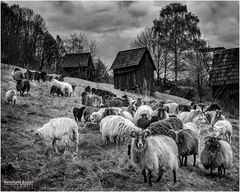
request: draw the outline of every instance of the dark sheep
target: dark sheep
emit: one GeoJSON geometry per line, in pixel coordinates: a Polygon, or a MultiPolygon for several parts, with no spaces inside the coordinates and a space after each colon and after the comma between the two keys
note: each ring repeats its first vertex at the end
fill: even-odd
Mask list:
{"type": "Polygon", "coordinates": [[[24,74],[24,78],[28,80],[32,80],[32,70],[31,72],[28,68],[27,70],[24,74]]]}
{"type": "Polygon", "coordinates": [[[178,106],[178,110],[182,112],[190,112],[191,110],[191,106],[186,104],[181,104],[178,106]]]}
{"type": "Polygon", "coordinates": [[[65,75],[61,74],[61,75],[55,77],[55,79],[62,82],[63,80],[64,82],[65,75]]]}
{"type": "Polygon", "coordinates": [[[36,81],[40,82],[40,73],[35,71],[34,73],[33,71],[33,79],[36,81]]]}
{"type": "Polygon", "coordinates": [[[83,112],[86,107],[84,106],[80,108],[74,108],[73,111],[73,115],[75,119],[77,122],[81,122],[81,117],[82,119],[83,112]]]}
{"type": "Polygon", "coordinates": [[[24,79],[24,74],[19,70],[18,70],[14,72],[13,74],[13,78],[16,82],[17,81],[24,79]]]}
{"type": "Polygon", "coordinates": [[[84,89],[86,90],[84,91],[90,94],[91,92],[91,88],[92,87],[88,86],[84,89]]]}
{"type": "Polygon", "coordinates": [[[90,117],[93,112],[95,112],[99,111],[99,108],[91,106],[89,106],[85,108],[83,112],[83,114],[85,122],[90,122],[90,117]]]}
{"type": "Polygon", "coordinates": [[[40,78],[44,83],[46,81],[47,77],[47,73],[44,71],[43,70],[40,74],[40,78]]]}
{"type": "Polygon", "coordinates": [[[152,133],[152,135],[161,135],[172,136],[170,135],[169,134],[169,130],[173,129],[173,130],[177,131],[183,129],[183,124],[181,120],[175,117],[171,117],[173,118],[170,118],[151,123],[149,127],[148,128],[152,133]]]}
{"type": "Polygon", "coordinates": [[[59,96],[57,97],[62,96],[63,98],[64,94],[59,87],[53,85],[51,88],[50,93],[52,95],[54,95],[55,93],[59,96]]]}
{"type": "Polygon", "coordinates": [[[76,86],[77,85],[73,84],[72,85],[73,92],[75,90],[76,86]]]}
{"type": "Polygon", "coordinates": [[[150,126],[151,122],[152,121],[148,119],[146,114],[142,114],[142,116],[139,120],[138,118],[137,125],[137,126],[143,129],[145,129],[150,126]]]}
{"type": "Polygon", "coordinates": [[[17,83],[16,87],[17,91],[20,91],[20,94],[23,95],[25,91],[27,91],[27,95],[30,89],[30,85],[29,80],[23,79],[25,80],[21,80],[17,81],[17,83]]]}
{"type": "Polygon", "coordinates": [[[118,109],[110,108],[106,108],[104,112],[103,111],[102,119],[107,116],[112,115],[119,115],[119,110],[118,109]]]}
{"type": "Polygon", "coordinates": [[[86,106],[88,106],[89,98],[89,93],[85,91],[81,93],[82,99],[82,104],[86,106]]]}

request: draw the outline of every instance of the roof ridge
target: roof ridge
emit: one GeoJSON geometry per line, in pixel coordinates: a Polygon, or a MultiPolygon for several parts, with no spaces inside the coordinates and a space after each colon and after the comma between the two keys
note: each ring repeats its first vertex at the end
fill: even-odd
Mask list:
{"type": "Polygon", "coordinates": [[[134,50],[143,49],[147,49],[147,47],[141,47],[139,48],[135,48],[126,50],[118,51],[118,53],[121,52],[125,52],[134,50]]]}

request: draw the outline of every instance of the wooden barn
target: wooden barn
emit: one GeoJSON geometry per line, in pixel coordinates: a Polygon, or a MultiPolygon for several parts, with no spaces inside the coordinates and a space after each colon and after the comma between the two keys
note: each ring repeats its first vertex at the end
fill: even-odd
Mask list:
{"type": "Polygon", "coordinates": [[[112,70],[113,68],[114,78],[114,87],[115,89],[126,90],[133,90],[137,91],[138,89],[141,94],[151,94],[151,96],[154,92],[154,70],[157,70],[156,69],[155,65],[147,48],[143,47],[144,48],[139,48],[135,49],[120,51],[117,55],[111,67],[112,70]]]}
{"type": "Polygon", "coordinates": [[[212,97],[222,102],[226,111],[232,114],[237,115],[239,114],[239,48],[233,48],[231,49],[226,49],[220,50],[215,52],[213,56],[212,69],[210,79],[210,84],[212,87],[212,97]]]}
{"type": "Polygon", "coordinates": [[[82,53],[66,54],[63,59],[63,63],[62,67],[65,75],[72,77],[80,78],[83,79],[88,80],[92,80],[93,78],[94,67],[93,62],[91,56],[92,55],[88,52],[89,53],[82,53]]]}

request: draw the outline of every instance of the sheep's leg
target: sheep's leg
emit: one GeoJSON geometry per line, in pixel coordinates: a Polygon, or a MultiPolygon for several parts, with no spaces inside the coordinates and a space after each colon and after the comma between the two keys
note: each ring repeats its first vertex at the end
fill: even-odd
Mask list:
{"type": "Polygon", "coordinates": [[[187,168],[187,154],[185,157],[185,162],[184,164],[187,168]]]}
{"type": "Polygon", "coordinates": [[[152,176],[151,170],[148,169],[148,180],[149,186],[152,186],[152,180],[151,182],[152,176]]]}
{"type": "Polygon", "coordinates": [[[52,142],[52,144],[54,151],[56,154],[60,154],[56,145],[56,140],[55,138],[52,142]]]}
{"type": "Polygon", "coordinates": [[[131,157],[131,144],[129,144],[128,147],[128,155],[130,159],[131,157]]]}
{"type": "Polygon", "coordinates": [[[176,177],[176,171],[175,170],[171,171],[173,172],[174,182],[175,184],[177,182],[176,177]]]}
{"type": "Polygon", "coordinates": [[[146,170],[144,169],[143,168],[142,173],[144,177],[144,183],[148,183],[147,182],[146,170]]]}
{"type": "Polygon", "coordinates": [[[225,167],[223,165],[224,175],[226,174],[225,169],[225,167]]]}
{"type": "Polygon", "coordinates": [[[211,166],[210,171],[210,175],[212,175],[212,170],[213,170],[211,166]]]}
{"type": "Polygon", "coordinates": [[[183,158],[180,154],[179,157],[180,167],[181,167],[183,163],[183,159],[181,158],[183,158]]]}
{"type": "Polygon", "coordinates": [[[159,182],[161,179],[164,172],[164,170],[160,169],[158,174],[158,178],[157,178],[156,182],[159,182]]]}
{"type": "Polygon", "coordinates": [[[193,166],[197,165],[196,164],[196,154],[193,155],[194,159],[193,166]]]}
{"type": "Polygon", "coordinates": [[[222,169],[220,165],[218,168],[218,172],[220,179],[222,175],[222,169]]]}

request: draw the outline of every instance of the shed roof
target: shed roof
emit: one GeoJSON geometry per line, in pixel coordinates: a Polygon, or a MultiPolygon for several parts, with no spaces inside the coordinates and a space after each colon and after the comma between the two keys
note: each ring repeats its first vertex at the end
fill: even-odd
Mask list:
{"type": "Polygon", "coordinates": [[[145,53],[147,53],[148,54],[153,65],[154,69],[156,69],[155,65],[147,48],[146,47],[142,47],[142,48],[133,49],[121,51],[119,51],[110,69],[116,69],[128,67],[135,66],[139,65],[142,58],[145,53]]]}
{"type": "Polygon", "coordinates": [[[214,86],[224,85],[237,84],[239,83],[239,48],[231,48],[233,49],[228,49],[220,50],[215,53],[213,57],[212,71],[211,80],[211,85],[214,86]]]}
{"type": "Polygon", "coordinates": [[[91,61],[91,55],[88,51],[88,53],[80,53],[66,54],[63,58],[63,68],[74,67],[87,67],[89,62],[90,59],[91,61]]]}

